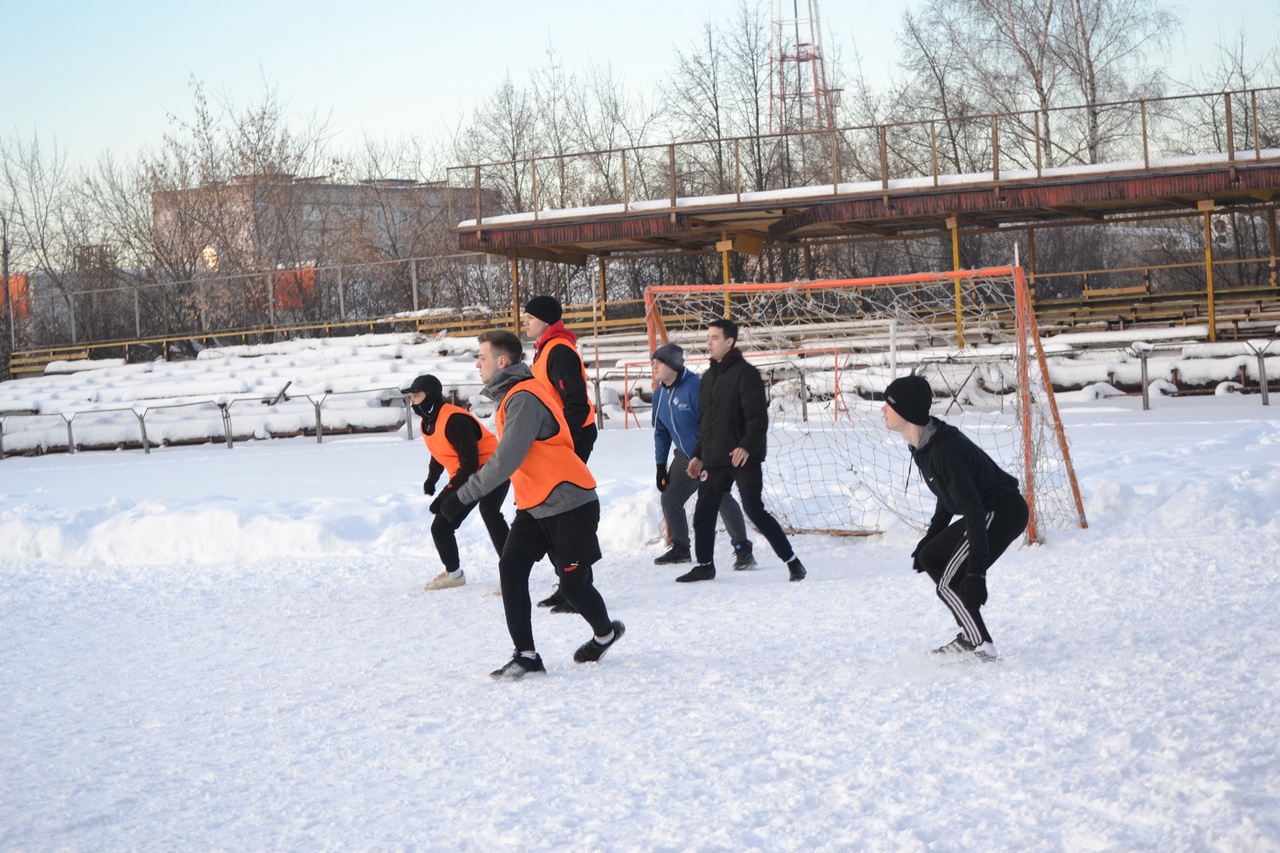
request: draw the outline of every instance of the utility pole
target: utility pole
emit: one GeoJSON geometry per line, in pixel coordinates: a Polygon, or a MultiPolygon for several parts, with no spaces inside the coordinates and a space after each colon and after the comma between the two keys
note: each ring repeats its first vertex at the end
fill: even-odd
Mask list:
{"type": "Polygon", "coordinates": [[[0,209],[0,281],[4,289],[4,301],[7,308],[8,322],[11,342],[10,353],[16,348],[15,328],[11,293],[9,283],[9,266],[10,250],[7,235],[7,218],[0,209]]]}

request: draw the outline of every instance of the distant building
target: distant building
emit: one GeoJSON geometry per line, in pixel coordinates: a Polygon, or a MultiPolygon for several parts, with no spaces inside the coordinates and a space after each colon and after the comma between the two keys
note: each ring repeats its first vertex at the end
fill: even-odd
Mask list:
{"type": "Polygon", "coordinates": [[[425,183],[407,180],[375,180],[349,184],[331,183],[321,177],[298,178],[284,173],[241,177],[192,189],[159,191],[152,194],[153,229],[162,252],[209,271],[231,273],[306,266],[367,263],[440,254],[451,249],[448,230],[462,214],[451,214],[450,206],[474,205],[471,189],[450,188],[442,182],[425,183]]]}

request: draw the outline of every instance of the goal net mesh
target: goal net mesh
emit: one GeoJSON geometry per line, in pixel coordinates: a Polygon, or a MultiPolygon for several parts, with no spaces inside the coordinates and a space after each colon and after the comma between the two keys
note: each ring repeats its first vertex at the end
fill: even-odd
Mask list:
{"type": "Polygon", "coordinates": [[[674,341],[686,349],[686,366],[703,371],[707,322],[727,316],[740,326],[738,346],[764,376],[770,400],[770,423],[764,480],[766,505],[786,528],[794,532],[875,533],[901,524],[923,532],[936,503],[912,463],[904,440],[884,427],[881,412],[883,390],[894,378],[911,373],[924,377],[934,390],[933,414],[960,428],[1018,480],[1033,511],[1029,537],[1041,540],[1046,529],[1085,526],[1084,514],[1020,267],[882,278],[778,284],[655,286],[645,292],[651,344],[674,341]]]}

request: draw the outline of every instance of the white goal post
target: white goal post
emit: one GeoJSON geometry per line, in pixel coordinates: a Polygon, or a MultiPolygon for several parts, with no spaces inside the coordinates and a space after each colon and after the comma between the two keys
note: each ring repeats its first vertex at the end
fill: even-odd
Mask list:
{"type": "Polygon", "coordinates": [[[895,377],[912,373],[923,376],[935,391],[934,414],[959,426],[1019,480],[1031,510],[1028,539],[1042,542],[1046,529],[1087,525],[1067,442],[1052,389],[1023,270],[1016,266],[875,278],[760,284],[650,286],[645,295],[650,348],[672,341],[685,347],[688,367],[702,371],[707,322],[725,316],[740,325],[739,348],[764,374],[770,395],[770,429],[765,478],[766,502],[789,530],[850,534],[878,533],[896,524],[925,529],[935,501],[913,469],[905,443],[884,428],[880,411],[883,390],[895,377]]]}

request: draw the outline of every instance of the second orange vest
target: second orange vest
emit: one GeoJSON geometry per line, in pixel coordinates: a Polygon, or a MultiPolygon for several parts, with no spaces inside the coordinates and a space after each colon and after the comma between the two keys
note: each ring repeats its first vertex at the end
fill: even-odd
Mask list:
{"type": "MultiPolygon", "coordinates": [[[[550,354],[553,348],[559,346],[569,347],[574,352],[582,366],[582,372],[584,388],[590,388],[586,370],[580,355],[570,342],[563,338],[554,338],[538,354],[536,359],[530,366],[531,372],[547,387],[556,392],[555,401],[558,406],[563,407],[563,402],[548,375],[548,367],[550,354]]],[[[587,395],[588,415],[585,421],[579,427],[589,426],[595,423],[596,415],[594,404],[588,389],[587,395]]]]}
{"type": "Polygon", "coordinates": [[[520,392],[532,392],[554,415],[560,430],[548,439],[534,441],[519,468],[510,477],[517,509],[528,509],[543,503],[557,485],[568,482],[585,489],[595,489],[596,482],[587,467],[574,452],[572,439],[565,421],[558,396],[541,379],[526,379],[512,387],[504,398],[495,415],[495,424],[498,437],[502,436],[506,418],[506,405],[513,395],[520,392]]]}
{"type": "Polygon", "coordinates": [[[445,428],[450,417],[461,416],[475,420],[480,429],[480,438],[478,443],[479,457],[479,464],[483,465],[493,454],[497,445],[497,438],[480,423],[470,412],[454,404],[443,403],[437,416],[435,428],[432,433],[423,435],[424,441],[432,457],[443,466],[451,481],[455,477],[460,463],[457,451],[445,436],[445,428]]]}

